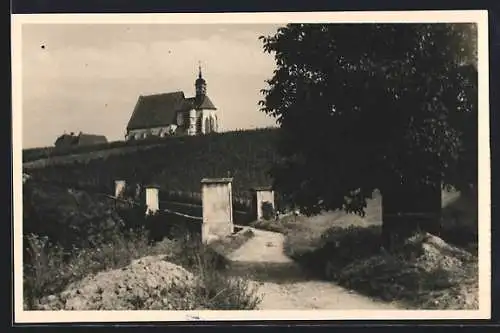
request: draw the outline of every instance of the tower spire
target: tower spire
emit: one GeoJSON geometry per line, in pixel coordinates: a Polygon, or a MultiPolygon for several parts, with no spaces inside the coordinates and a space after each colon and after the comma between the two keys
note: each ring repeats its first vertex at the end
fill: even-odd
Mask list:
{"type": "Polygon", "coordinates": [[[195,82],[197,100],[202,100],[204,97],[206,93],[206,83],[205,78],[204,80],[202,76],[201,61],[199,61],[198,64],[199,74],[198,72],[198,77],[195,82]]]}

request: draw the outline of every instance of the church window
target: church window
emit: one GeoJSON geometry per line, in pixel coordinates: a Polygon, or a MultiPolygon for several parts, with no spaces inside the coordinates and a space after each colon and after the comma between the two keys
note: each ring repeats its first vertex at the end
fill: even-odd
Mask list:
{"type": "Polygon", "coordinates": [[[184,122],[184,116],[182,112],[178,112],[177,115],[177,125],[182,126],[184,122]]]}
{"type": "Polygon", "coordinates": [[[210,132],[216,131],[215,130],[215,122],[213,117],[210,117],[210,132]]]}
{"type": "Polygon", "coordinates": [[[210,127],[210,125],[209,118],[207,118],[206,117],[204,126],[205,128],[205,133],[209,133],[211,132],[210,127]]]}

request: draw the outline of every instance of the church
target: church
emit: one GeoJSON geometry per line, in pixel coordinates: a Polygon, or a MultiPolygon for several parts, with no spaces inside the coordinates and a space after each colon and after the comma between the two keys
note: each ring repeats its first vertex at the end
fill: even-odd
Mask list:
{"type": "Polygon", "coordinates": [[[206,134],[218,131],[219,125],[217,113],[217,109],[207,95],[207,83],[202,74],[200,65],[198,76],[195,82],[195,89],[196,93],[195,97],[186,97],[182,91],[173,92],[149,95],[144,96],[140,95],[127,126],[125,140],[139,140],[151,137],[160,137],[184,135],[195,135],[206,134]]]}

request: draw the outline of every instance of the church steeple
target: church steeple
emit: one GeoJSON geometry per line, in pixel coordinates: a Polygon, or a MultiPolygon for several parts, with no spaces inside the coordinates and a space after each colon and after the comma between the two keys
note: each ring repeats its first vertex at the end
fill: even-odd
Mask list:
{"type": "Polygon", "coordinates": [[[203,99],[203,98],[206,94],[206,85],[207,85],[205,80],[202,76],[201,63],[199,63],[198,70],[199,68],[198,76],[197,80],[195,82],[196,94],[196,98],[199,100],[203,99]]]}

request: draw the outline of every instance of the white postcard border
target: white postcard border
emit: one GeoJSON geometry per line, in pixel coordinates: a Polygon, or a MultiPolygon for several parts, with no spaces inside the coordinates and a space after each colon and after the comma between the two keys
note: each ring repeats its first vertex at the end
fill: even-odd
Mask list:
{"type": "Polygon", "coordinates": [[[24,14],[12,15],[12,51],[13,163],[13,193],[14,215],[13,233],[14,255],[14,322],[19,323],[93,322],[140,322],[201,320],[206,321],[287,320],[369,320],[432,319],[489,319],[491,315],[491,269],[490,162],[489,117],[488,16],[487,10],[469,10],[467,11],[408,11],[372,12],[232,13],[174,14],[24,14]],[[22,292],[22,112],[22,65],[21,61],[22,47],[22,25],[28,24],[202,24],[284,24],[293,23],[447,23],[476,22],[478,26],[479,116],[479,196],[478,200],[479,224],[479,310],[375,310],[342,310],[260,311],[24,311],[22,292]]]}

